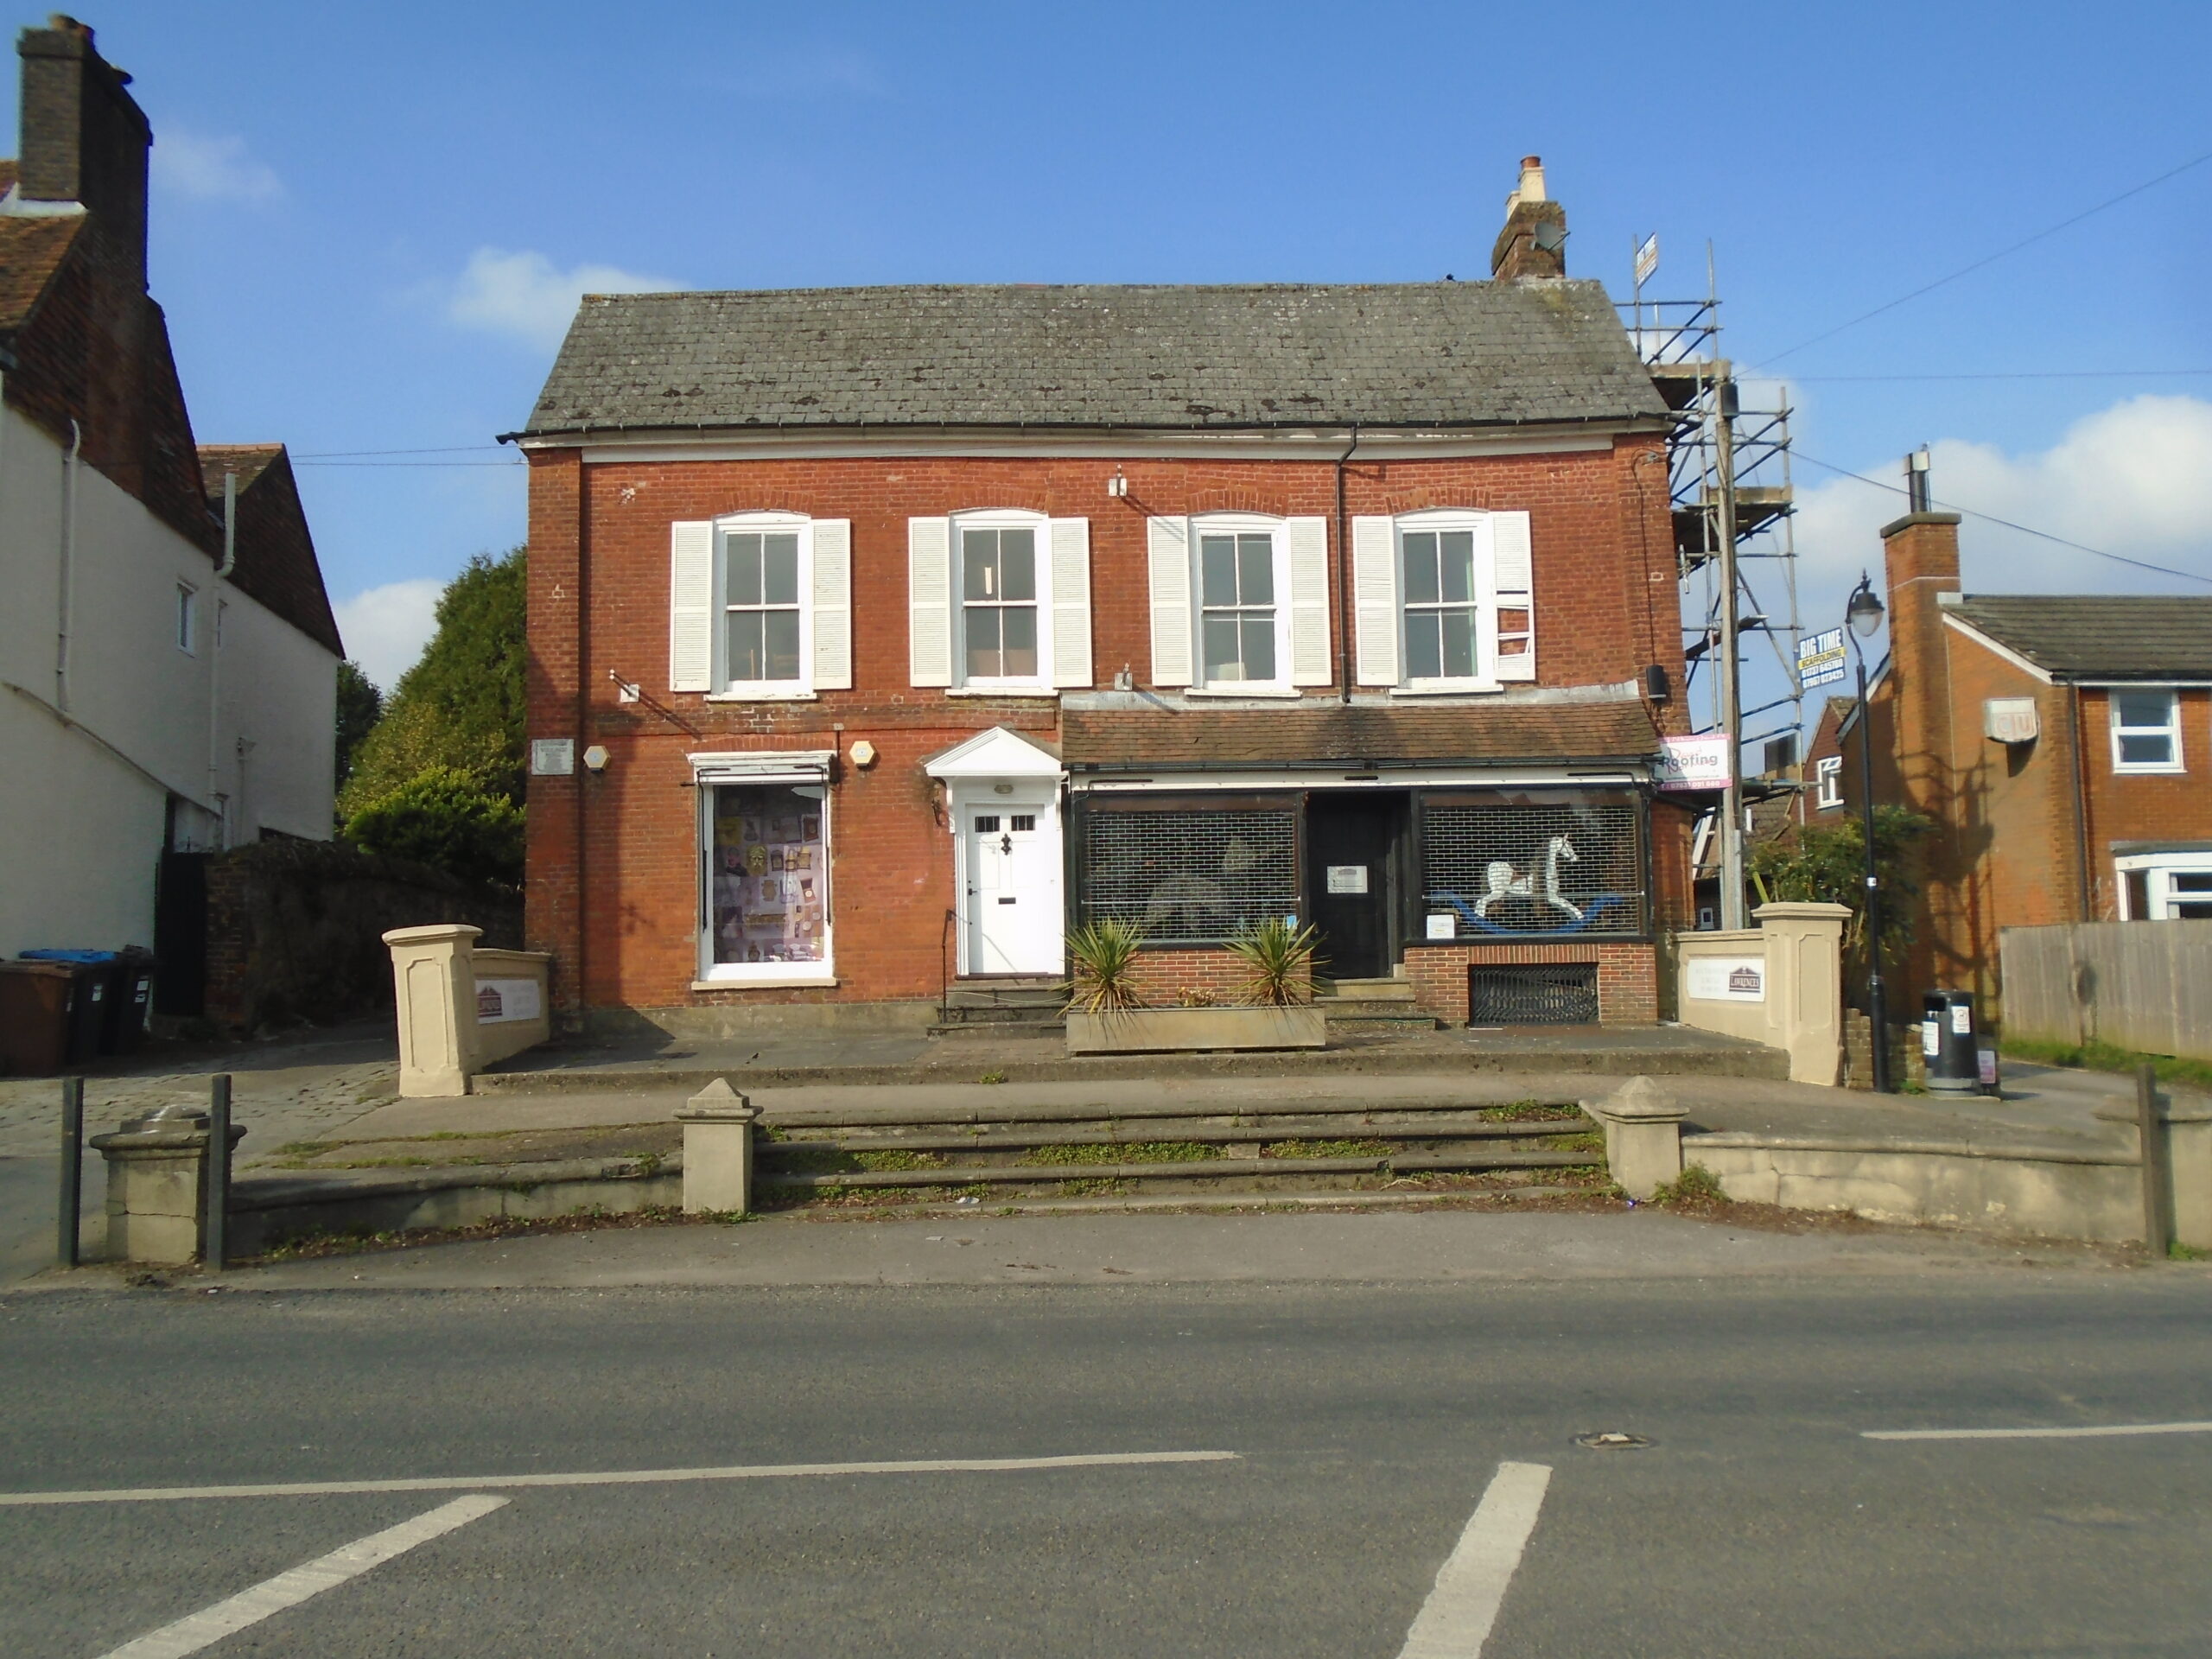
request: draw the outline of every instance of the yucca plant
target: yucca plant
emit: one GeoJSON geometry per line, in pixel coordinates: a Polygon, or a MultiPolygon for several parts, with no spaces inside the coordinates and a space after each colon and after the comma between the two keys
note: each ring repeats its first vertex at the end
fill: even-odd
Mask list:
{"type": "Polygon", "coordinates": [[[1283,918],[1268,918],[1229,940],[1228,948],[1249,970],[1238,994],[1248,1004],[1267,1007],[1295,1006],[1311,1001],[1313,973],[1317,960],[1319,935],[1313,924],[1301,928],[1283,918]]]}
{"type": "Polygon", "coordinates": [[[1067,951],[1074,970],[1069,1006],[1093,1014],[1115,1013],[1143,1006],[1135,982],[1137,957],[1144,940],[1143,930],[1137,924],[1106,918],[1084,925],[1067,936],[1067,951]]]}

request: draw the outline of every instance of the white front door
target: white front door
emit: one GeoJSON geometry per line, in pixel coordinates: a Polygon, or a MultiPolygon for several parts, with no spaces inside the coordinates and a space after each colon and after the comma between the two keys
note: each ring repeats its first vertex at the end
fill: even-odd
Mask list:
{"type": "Polygon", "coordinates": [[[1054,806],[1047,803],[1003,802],[963,809],[965,904],[968,916],[965,971],[969,974],[1057,974],[1062,964],[1059,838],[1054,806]]]}

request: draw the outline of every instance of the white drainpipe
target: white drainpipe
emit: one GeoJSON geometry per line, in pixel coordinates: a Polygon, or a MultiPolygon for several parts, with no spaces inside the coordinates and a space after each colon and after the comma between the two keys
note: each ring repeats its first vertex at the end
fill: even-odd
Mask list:
{"type": "Polygon", "coordinates": [[[219,724],[219,645],[223,581],[230,575],[235,562],[236,474],[226,470],[224,484],[224,554],[212,585],[208,623],[209,679],[207,798],[210,808],[218,817],[217,838],[220,847],[228,846],[228,824],[224,817],[219,791],[220,747],[219,724]]]}
{"type": "Polygon", "coordinates": [[[69,709],[69,646],[72,617],[73,550],[79,461],[81,447],[81,429],[74,419],[71,421],[72,442],[65,460],[62,526],[60,547],[56,655],[56,708],[66,714],[69,709]]]}

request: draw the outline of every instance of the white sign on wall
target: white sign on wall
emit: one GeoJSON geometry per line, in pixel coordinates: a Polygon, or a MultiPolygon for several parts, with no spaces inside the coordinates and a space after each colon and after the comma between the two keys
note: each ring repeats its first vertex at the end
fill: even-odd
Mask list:
{"type": "Polygon", "coordinates": [[[1757,1002],[1764,1001],[1764,958],[1758,957],[1692,957],[1686,965],[1686,994],[1694,1000],[1751,1001],[1757,1002]]]}
{"type": "Polygon", "coordinates": [[[1731,742],[1727,734],[1719,733],[1689,736],[1662,737],[1662,749],[1657,771],[1658,787],[1663,791],[1719,790],[1726,788],[1732,776],[1731,742]]]}
{"type": "Polygon", "coordinates": [[[1326,868],[1326,890],[1329,893],[1364,894],[1369,892],[1369,867],[1363,865],[1331,865],[1326,868]]]}
{"type": "Polygon", "coordinates": [[[532,740],[531,746],[531,770],[534,776],[566,776],[574,774],[575,745],[573,738],[540,738],[532,740]]]}
{"type": "Polygon", "coordinates": [[[1433,940],[1456,938],[1458,931],[1458,917],[1452,912],[1431,912],[1426,916],[1426,938],[1433,940]]]}
{"type": "Polygon", "coordinates": [[[534,1020],[541,1016],[542,1004],[538,983],[534,978],[479,980],[476,988],[478,1020],[480,1024],[512,1022],[534,1020]]]}

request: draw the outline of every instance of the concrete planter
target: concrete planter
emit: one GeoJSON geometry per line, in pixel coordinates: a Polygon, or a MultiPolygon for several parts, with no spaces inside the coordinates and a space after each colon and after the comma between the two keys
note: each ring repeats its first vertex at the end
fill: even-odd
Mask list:
{"type": "Polygon", "coordinates": [[[1202,1007],[1126,1010],[1100,1014],[1070,1009],[1066,1016],[1067,1049],[1072,1054],[1323,1048],[1326,1040],[1325,1018],[1319,1007],[1202,1007]]]}

